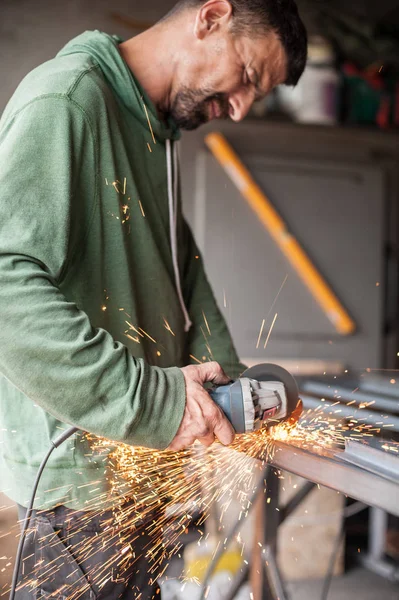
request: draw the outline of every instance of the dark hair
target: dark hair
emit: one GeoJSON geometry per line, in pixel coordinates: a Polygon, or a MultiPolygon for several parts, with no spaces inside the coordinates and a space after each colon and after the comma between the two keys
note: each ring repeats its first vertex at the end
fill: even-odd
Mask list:
{"type": "MultiPolygon", "coordinates": [[[[275,32],[281,41],[287,57],[287,72],[286,85],[296,85],[306,67],[307,53],[307,31],[299,15],[295,0],[229,0],[233,10],[233,22],[232,33],[238,35],[245,35],[249,36],[262,35],[271,30],[275,32]]],[[[208,0],[180,0],[166,17],[171,16],[185,9],[198,7],[208,0]]]]}

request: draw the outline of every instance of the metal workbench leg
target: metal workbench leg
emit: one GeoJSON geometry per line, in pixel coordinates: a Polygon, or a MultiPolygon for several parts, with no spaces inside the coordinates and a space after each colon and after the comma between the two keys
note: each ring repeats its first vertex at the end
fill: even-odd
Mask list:
{"type": "Polygon", "coordinates": [[[370,510],[370,516],[369,523],[370,529],[369,554],[370,558],[376,562],[383,560],[385,554],[388,523],[388,514],[384,511],[380,509],[372,507],[370,510]]]}
{"type": "Polygon", "coordinates": [[[280,482],[277,469],[271,469],[266,482],[265,507],[264,516],[265,514],[264,552],[262,555],[262,561],[264,569],[264,573],[262,591],[262,600],[288,600],[288,596],[277,564],[277,539],[278,527],[280,523],[279,502],[279,492],[280,482]]]}
{"type": "Polygon", "coordinates": [[[360,556],[360,561],[363,566],[373,572],[387,579],[395,582],[399,582],[399,568],[386,558],[386,540],[388,528],[388,513],[382,509],[371,507],[369,521],[369,543],[368,552],[365,556],[360,556]]]}

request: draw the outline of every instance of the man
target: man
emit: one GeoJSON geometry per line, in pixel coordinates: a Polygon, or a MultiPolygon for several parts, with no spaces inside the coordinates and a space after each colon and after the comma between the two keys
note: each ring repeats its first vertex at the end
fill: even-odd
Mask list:
{"type": "MultiPolygon", "coordinates": [[[[216,438],[229,445],[235,436],[230,424],[203,389],[206,382],[222,383],[242,370],[225,323],[212,295],[195,242],[181,212],[175,143],[181,129],[192,129],[217,117],[242,121],[254,101],[265,96],[278,84],[296,85],[306,62],[306,33],[293,0],[182,0],[158,25],[125,42],[98,32],[88,32],[73,40],[52,60],[30,73],[17,89],[0,122],[0,357],[1,477],[2,489],[20,505],[20,515],[28,503],[36,471],[52,440],[68,423],[95,435],[132,445],[181,450],[198,440],[208,447],[216,438]],[[211,358],[202,331],[204,313],[211,329],[211,358]]],[[[98,456],[85,436],[79,435],[58,449],[43,474],[35,516],[35,535],[29,536],[19,597],[48,596],[72,597],[85,579],[82,598],[159,598],[158,586],[150,582],[144,557],[145,539],[132,543],[137,560],[122,578],[102,577],[101,586],[95,577],[96,565],[114,565],[110,548],[82,559],[73,554],[77,537],[69,535],[73,522],[85,515],[80,534],[93,538],[111,514],[97,515],[91,503],[90,485],[95,480],[98,497],[110,491],[103,456],[98,456]],[[59,565],[49,574],[49,565],[59,565]]]]}

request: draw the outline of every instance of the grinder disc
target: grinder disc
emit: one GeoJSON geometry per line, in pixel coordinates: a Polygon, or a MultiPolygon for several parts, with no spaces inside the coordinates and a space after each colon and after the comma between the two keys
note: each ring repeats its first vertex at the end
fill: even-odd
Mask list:
{"type": "Polygon", "coordinates": [[[293,376],[285,369],[277,365],[265,363],[257,365],[246,370],[241,376],[259,381],[279,381],[284,384],[287,400],[287,414],[285,419],[288,419],[293,413],[297,407],[299,400],[299,392],[297,384],[293,376]]]}

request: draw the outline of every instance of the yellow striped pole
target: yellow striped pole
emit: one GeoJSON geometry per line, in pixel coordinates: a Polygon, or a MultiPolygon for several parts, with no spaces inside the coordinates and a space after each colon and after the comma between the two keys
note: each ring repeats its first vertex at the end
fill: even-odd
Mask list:
{"type": "Polygon", "coordinates": [[[251,207],[289,261],[338,332],[342,335],[349,335],[354,333],[356,329],[355,323],[325,280],[313,264],[301,246],[288,230],[286,225],[269,200],[254,180],[231,146],[221,133],[211,133],[206,136],[205,141],[208,147],[251,207]]]}

